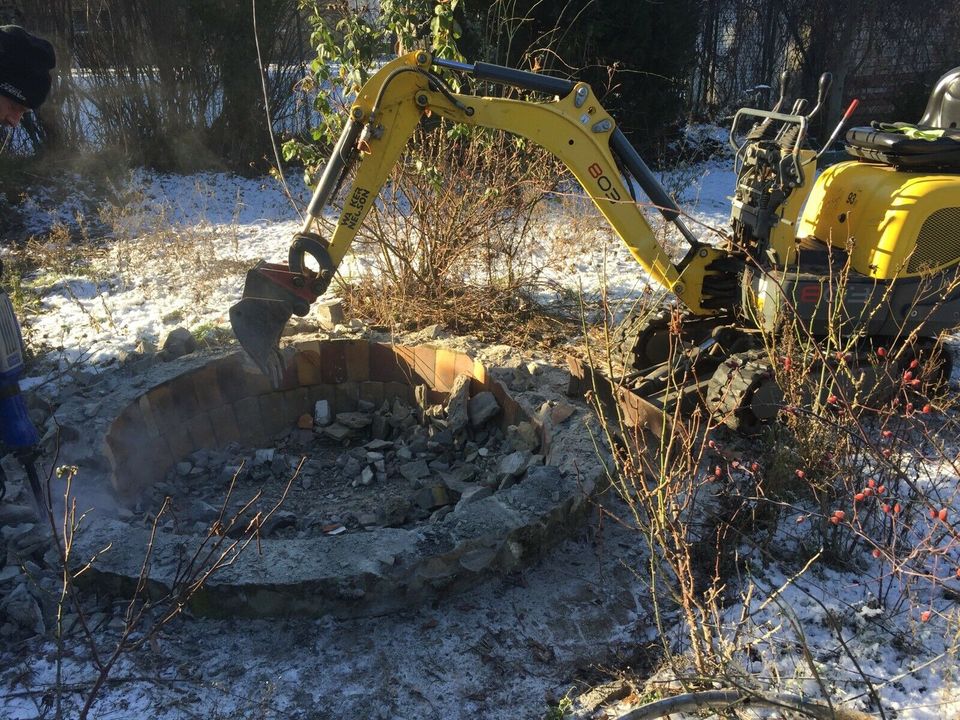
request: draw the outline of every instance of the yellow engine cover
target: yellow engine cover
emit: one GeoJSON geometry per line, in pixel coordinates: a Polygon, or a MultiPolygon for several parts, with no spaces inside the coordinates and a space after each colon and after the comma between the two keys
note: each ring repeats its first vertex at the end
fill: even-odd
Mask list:
{"type": "Polygon", "coordinates": [[[914,173],[897,171],[891,166],[854,161],[842,163],[826,168],[818,178],[804,208],[798,229],[798,239],[815,238],[839,248],[850,250],[851,268],[864,275],[881,280],[920,275],[956,264],[960,258],[960,175],[914,173]]]}

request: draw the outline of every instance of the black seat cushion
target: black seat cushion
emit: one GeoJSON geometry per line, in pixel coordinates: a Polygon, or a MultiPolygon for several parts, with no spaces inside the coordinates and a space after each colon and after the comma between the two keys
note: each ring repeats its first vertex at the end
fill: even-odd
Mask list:
{"type": "Polygon", "coordinates": [[[848,154],[859,159],[889,164],[902,169],[914,171],[931,171],[960,172],[960,130],[944,130],[944,136],[933,140],[913,139],[901,133],[884,131],[869,127],[855,127],[846,132],[846,150],[848,154]]]}

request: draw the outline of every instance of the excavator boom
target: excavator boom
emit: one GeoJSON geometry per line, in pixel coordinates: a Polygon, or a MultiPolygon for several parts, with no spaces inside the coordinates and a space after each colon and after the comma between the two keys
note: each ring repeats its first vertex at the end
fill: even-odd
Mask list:
{"type": "Polygon", "coordinates": [[[242,300],[229,311],[238,341],[276,385],[281,368],[277,345],[282,329],[292,314],[306,315],[310,304],[326,289],[421,119],[428,113],[462,124],[506,131],[537,143],[563,162],[653,280],[676,295],[694,315],[711,315],[731,307],[738,299],[739,289],[731,274],[728,252],[700,243],[683,221],[678,207],[586,84],[484,63],[468,64],[436,59],[423,50],[400,57],[384,66],[361,89],[312,198],[305,223],[291,245],[287,267],[263,264],[249,271],[242,300]],[[454,93],[431,69],[436,66],[471,74],[477,78],[554,96],[553,100],[539,102],[454,93]],[[620,172],[620,166],[631,174],[657,210],[673,223],[691,247],[678,264],[663,250],[620,172]],[[318,218],[355,169],[331,238],[321,238],[314,229],[318,218]],[[311,256],[320,271],[308,269],[305,256],[311,256]]]}

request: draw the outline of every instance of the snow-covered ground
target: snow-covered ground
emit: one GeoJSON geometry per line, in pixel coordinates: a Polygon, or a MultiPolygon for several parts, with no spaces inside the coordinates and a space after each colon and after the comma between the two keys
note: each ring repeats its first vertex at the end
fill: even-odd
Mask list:
{"type": "MultiPolygon", "coordinates": [[[[471,718],[534,717],[557,703],[582,662],[615,663],[613,648],[653,639],[636,614],[608,627],[612,635],[564,637],[560,620],[546,608],[576,594],[595,593],[600,606],[619,593],[636,600],[650,591],[632,573],[614,572],[618,558],[581,568],[595,544],[570,540],[516,584],[487,588],[468,599],[400,617],[345,621],[185,621],[164,634],[159,643],[118,668],[120,679],[108,687],[98,718],[278,717],[471,718]],[[538,667],[529,650],[534,639],[562,661],[538,667]]],[[[282,260],[300,219],[275,181],[215,174],[175,177],[138,172],[124,189],[130,200],[112,219],[113,228],[125,228],[83,272],[67,275],[42,269],[34,284],[41,290],[41,305],[24,321],[28,338],[59,363],[107,364],[140,344],[156,345],[171,328],[227,327],[227,308],[239,298],[246,268],[252,259],[282,260]]],[[[725,635],[750,648],[748,672],[791,691],[821,697],[825,685],[835,702],[861,708],[871,692],[879,693],[887,718],[927,720],[960,716],[960,680],[955,663],[960,625],[955,598],[932,586],[921,607],[912,601],[888,610],[878,606],[875,590],[884,574],[882,561],[865,557],[860,574],[819,567],[796,578],[797,569],[748,553],[742,560],[758,592],[747,601],[736,603],[719,619],[725,635]],[[822,687],[812,675],[811,665],[821,673],[822,687]]],[[[597,292],[603,285],[614,298],[632,298],[647,284],[635,261],[600,221],[557,215],[543,218],[539,231],[546,247],[576,226],[586,229],[575,252],[544,268],[545,277],[575,292],[597,292]]],[[[13,720],[48,716],[28,689],[53,682],[53,646],[39,642],[22,646],[20,659],[4,656],[8,665],[0,674],[0,716],[13,720]]],[[[666,183],[684,189],[681,198],[695,229],[725,226],[734,176],[724,165],[707,164],[675,172],[666,183]]],[[[72,220],[81,203],[40,194],[29,201],[40,225],[52,218],[72,220]]],[[[609,554],[641,540],[608,527],[599,538],[609,554]]],[[[944,505],[958,502],[951,467],[945,464],[936,479],[940,488],[955,488],[944,497],[944,505]]],[[[347,274],[369,267],[361,253],[349,260],[347,274]]],[[[944,547],[943,566],[958,562],[956,543],[944,547]]],[[[90,679],[68,661],[68,683],[90,679]]],[[[555,205],[578,215],[583,204],[555,205]]],[[[636,559],[635,547],[621,554],[636,559]]],[[[301,207],[307,195],[296,190],[301,207]]]]}

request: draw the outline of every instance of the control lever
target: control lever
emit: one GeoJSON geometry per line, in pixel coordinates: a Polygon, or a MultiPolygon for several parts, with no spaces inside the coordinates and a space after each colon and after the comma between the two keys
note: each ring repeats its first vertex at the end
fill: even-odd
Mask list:
{"type": "Polygon", "coordinates": [[[826,152],[836,139],[845,124],[856,109],[859,103],[858,99],[854,98],[829,137],[816,156],[818,158],[826,152]]]}
{"type": "Polygon", "coordinates": [[[786,93],[789,77],[787,71],[782,71],[780,78],[780,94],[778,100],[772,109],[772,112],[779,112],[785,100],[786,93]]]}
{"type": "Polygon", "coordinates": [[[813,119],[820,111],[826,98],[827,93],[832,84],[832,73],[826,72],[820,76],[816,104],[807,116],[808,121],[813,119]]]}

